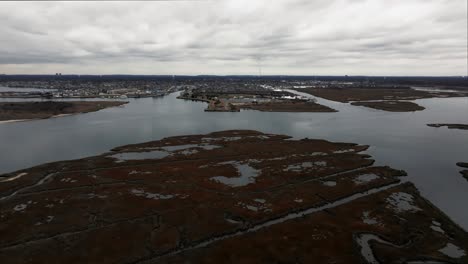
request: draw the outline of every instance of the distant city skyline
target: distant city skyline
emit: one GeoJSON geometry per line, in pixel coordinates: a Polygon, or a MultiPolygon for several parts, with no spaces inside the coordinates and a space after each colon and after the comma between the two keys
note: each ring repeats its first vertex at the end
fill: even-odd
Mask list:
{"type": "Polygon", "coordinates": [[[467,0],[398,0],[394,1],[374,0],[337,0],[333,1],[283,0],[276,1],[258,0],[208,0],[203,1],[93,2],[0,2],[0,74],[71,74],[196,75],[277,75],[332,75],[407,76],[466,76],[468,71],[467,0]]]}

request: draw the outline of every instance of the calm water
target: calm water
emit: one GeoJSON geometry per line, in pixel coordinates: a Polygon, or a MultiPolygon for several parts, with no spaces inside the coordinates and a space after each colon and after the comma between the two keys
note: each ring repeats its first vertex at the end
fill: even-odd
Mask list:
{"type": "Polygon", "coordinates": [[[461,175],[455,163],[461,161],[468,162],[468,131],[426,127],[426,123],[468,123],[468,98],[426,99],[416,101],[428,109],[414,113],[392,113],[318,99],[319,103],[327,105],[341,111],[337,113],[266,113],[254,111],[245,111],[238,113],[204,113],[205,103],[176,100],[176,93],[164,98],[129,99],[130,103],[123,107],[106,109],[98,112],[44,120],[0,124],[0,173],[9,172],[52,161],[79,158],[99,154],[121,145],[144,142],[170,136],[210,132],[229,129],[251,129],[265,132],[286,134],[299,138],[320,138],[333,141],[350,142],[372,145],[368,152],[377,160],[377,165],[388,165],[394,168],[406,170],[409,175],[407,179],[415,183],[423,195],[440,208],[455,221],[468,231],[468,211],[466,205],[468,198],[468,182],[461,175]]]}

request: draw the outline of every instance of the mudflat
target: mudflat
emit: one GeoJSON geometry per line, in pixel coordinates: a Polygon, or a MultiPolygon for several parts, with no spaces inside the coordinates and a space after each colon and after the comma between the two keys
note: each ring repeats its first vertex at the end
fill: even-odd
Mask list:
{"type": "Polygon", "coordinates": [[[293,140],[288,136],[262,133],[248,130],[231,130],[202,135],[177,136],[146,143],[123,146],[98,156],[76,160],[51,163],[0,176],[0,259],[6,263],[21,263],[33,261],[39,263],[156,263],[244,263],[298,262],[303,263],[380,263],[430,261],[465,264],[468,260],[468,234],[421,196],[412,184],[402,182],[405,172],[387,167],[375,166],[371,156],[362,153],[368,146],[349,143],[338,143],[314,139],[293,140]]]}
{"type": "Polygon", "coordinates": [[[128,102],[114,101],[46,101],[44,102],[4,102],[0,103],[0,121],[17,120],[40,119],[48,118],[59,115],[83,113],[98,111],[105,108],[119,106],[127,103],[128,102]]]}

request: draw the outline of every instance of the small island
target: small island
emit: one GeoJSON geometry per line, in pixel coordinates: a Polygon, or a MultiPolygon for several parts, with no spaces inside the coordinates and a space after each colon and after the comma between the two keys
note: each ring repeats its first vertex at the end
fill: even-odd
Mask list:
{"type": "Polygon", "coordinates": [[[354,102],[350,104],[352,105],[359,106],[363,106],[374,109],[387,111],[390,112],[408,112],[421,111],[425,109],[425,108],[415,103],[406,101],[375,101],[373,102],[354,102]]]}
{"type": "Polygon", "coordinates": [[[441,127],[447,127],[449,129],[455,129],[464,130],[468,130],[468,125],[466,124],[427,124],[427,126],[432,127],[440,128],[441,127]]]}
{"type": "Polygon", "coordinates": [[[4,102],[0,103],[0,122],[21,121],[25,120],[44,119],[58,116],[92,112],[111,107],[119,106],[128,103],[123,101],[42,101],[40,102],[4,102]]]}
{"type": "Polygon", "coordinates": [[[280,101],[274,101],[262,103],[251,103],[247,104],[239,105],[240,108],[245,109],[255,110],[265,112],[337,112],[336,110],[326,106],[317,103],[313,101],[288,100],[287,100],[280,101]]]}
{"type": "Polygon", "coordinates": [[[459,162],[458,164],[457,162],[457,166],[464,168],[465,168],[467,169],[463,170],[460,172],[467,181],[468,179],[468,162],[459,162]]]}

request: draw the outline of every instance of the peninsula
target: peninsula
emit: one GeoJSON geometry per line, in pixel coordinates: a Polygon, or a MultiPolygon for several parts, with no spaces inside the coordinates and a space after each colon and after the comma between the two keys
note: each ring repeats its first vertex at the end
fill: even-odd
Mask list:
{"type": "Polygon", "coordinates": [[[2,121],[43,119],[57,116],[92,112],[111,107],[119,106],[128,103],[121,101],[41,101],[37,102],[0,102],[0,122],[2,121]]]}

